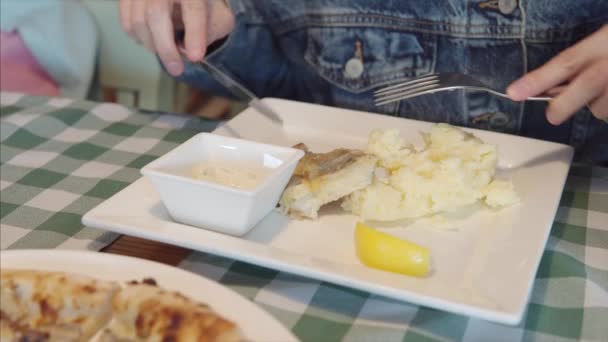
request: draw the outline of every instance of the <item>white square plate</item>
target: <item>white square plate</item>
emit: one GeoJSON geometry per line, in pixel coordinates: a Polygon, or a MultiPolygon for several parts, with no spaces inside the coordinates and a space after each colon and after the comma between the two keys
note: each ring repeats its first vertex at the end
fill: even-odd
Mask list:
{"type": "MultiPolygon", "coordinates": [[[[431,219],[424,219],[403,227],[386,228],[382,230],[430,248],[435,270],[429,277],[421,279],[369,269],[361,264],[355,254],[353,234],[356,217],[334,208],[323,209],[318,220],[290,220],[274,211],[243,237],[235,237],[173,222],[167,214],[158,194],[147,180],[140,179],[83,216],[83,223],[89,226],[168,243],[359,289],[421,305],[507,324],[517,324],[524,313],[535,276],[552,224],[570,165],[573,151],[569,146],[509,135],[477,130],[469,130],[486,142],[498,145],[499,163],[499,177],[512,180],[522,200],[520,204],[496,212],[483,208],[468,215],[448,218],[447,224],[439,224],[431,219]]],[[[250,107],[214,133],[287,146],[303,141],[316,153],[339,147],[364,148],[371,128],[399,128],[403,137],[411,141],[420,141],[419,132],[431,130],[430,123],[276,99],[265,99],[284,119],[284,127],[280,127],[250,107]]]]}

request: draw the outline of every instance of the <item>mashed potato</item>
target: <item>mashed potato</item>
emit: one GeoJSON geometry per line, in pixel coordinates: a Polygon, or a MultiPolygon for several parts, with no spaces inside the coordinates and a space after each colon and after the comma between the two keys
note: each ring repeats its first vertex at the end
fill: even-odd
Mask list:
{"type": "Polygon", "coordinates": [[[370,135],[367,152],[379,158],[379,168],[372,184],[348,196],[342,203],[343,208],[367,220],[389,221],[420,217],[442,212],[452,212],[482,200],[491,207],[500,207],[512,204],[519,200],[511,182],[493,180],[497,162],[497,152],[495,146],[483,143],[480,139],[458,128],[445,124],[436,124],[429,133],[423,135],[425,146],[418,150],[404,141],[396,129],[386,130],[374,130],[370,135]]]}

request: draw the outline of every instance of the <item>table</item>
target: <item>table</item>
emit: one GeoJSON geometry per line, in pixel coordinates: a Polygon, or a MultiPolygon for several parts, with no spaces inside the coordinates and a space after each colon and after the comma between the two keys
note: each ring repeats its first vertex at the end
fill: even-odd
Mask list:
{"type": "Polygon", "coordinates": [[[571,169],[547,247],[542,259],[525,318],[519,326],[511,327],[408,304],[359,291],[220,257],[107,232],[82,226],[81,217],[89,210],[140,177],[139,168],[199,132],[212,130],[219,122],[170,113],[143,113],[115,104],[86,102],[60,98],[41,98],[3,92],[0,96],[0,219],[0,248],[5,249],[30,248],[58,248],[91,250],[130,255],[156,260],[195,272],[224,284],[258,304],[288,327],[303,341],[444,341],[449,340],[478,341],[608,341],[608,169],[575,164],[571,169]]]}

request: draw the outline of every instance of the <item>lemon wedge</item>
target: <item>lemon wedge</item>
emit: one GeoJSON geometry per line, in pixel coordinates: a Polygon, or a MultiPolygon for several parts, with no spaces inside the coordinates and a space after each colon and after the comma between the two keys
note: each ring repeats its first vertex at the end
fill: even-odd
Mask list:
{"type": "Polygon", "coordinates": [[[425,276],[429,273],[430,265],[429,259],[430,254],[428,249],[412,242],[400,239],[379,231],[362,223],[358,222],[356,225],[355,234],[356,252],[362,263],[369,267],[380,269],[386,271],[407,275],[421,277],[425,276]]]}

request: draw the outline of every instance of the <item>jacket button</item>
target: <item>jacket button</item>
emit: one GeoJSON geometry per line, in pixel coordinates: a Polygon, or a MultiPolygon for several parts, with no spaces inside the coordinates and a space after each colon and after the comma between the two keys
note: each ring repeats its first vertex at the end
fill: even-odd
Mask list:
{"type": "Polygon", "coordinates": [[[348,78],[352,79],[359,78],[362,74],[364,70],[364,66],[362,61],[360,59],[356,58],[352,58],[346,62],[344,73],[345,73],[345,77],[348,78]]]}
{"type": "Polygon", "coordinates": [[[499,0],[498,3],[499,11],[503,14],[508,15],[513,13],[518,6],[518,4],[517,0],[499,0]]]}

